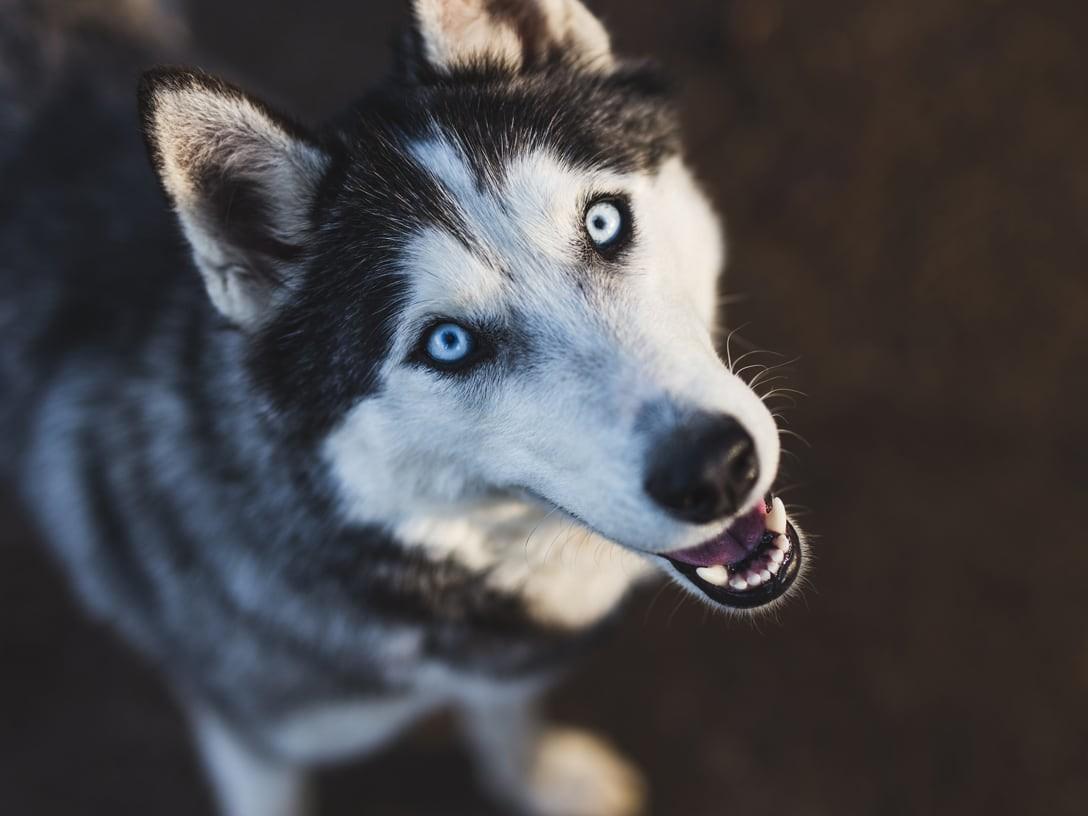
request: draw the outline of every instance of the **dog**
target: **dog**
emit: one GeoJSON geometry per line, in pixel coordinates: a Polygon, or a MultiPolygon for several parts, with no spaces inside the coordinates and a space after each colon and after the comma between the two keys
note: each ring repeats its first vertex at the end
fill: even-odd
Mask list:
{"type": "Polygon", "coordinates": [[[779,430],[762,400],[718,353],[717,288],[725,252],[720,222],[685,162],[674,103],[656,68],[616,57],[604,26],[579,0],[413,0],[411,25],[388,79],[320,128],[308,128],[221,79],[190,68],[152,67],[132,89],[129,73],[149,65],[168,13],[142,0],[91,3],[126,23],[56,22],[58,4],[8,1],[10,26],[0,44],[7,79],[0,81],[0,208],[0,426],[4,464],[81,601],[157,666],[186,712],[226,816],[299,816],[311,806],[309,770],[383,746],[413,721],[442,706],[456,709],[489,790],[512,811],[542,816],[619,816],[640,811],[644,789],[636,770],[590,733],[542,722],[534,703],[554,679],[608,628],[632,588],[662,574],[718,610],[753,610],[778,603],[798,583],[806,544],[772,487],[779,466],[779,430]]]}

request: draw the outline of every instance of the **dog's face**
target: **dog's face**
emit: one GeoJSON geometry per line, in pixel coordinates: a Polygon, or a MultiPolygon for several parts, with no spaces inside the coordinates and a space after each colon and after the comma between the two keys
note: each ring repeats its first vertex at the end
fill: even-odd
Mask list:
{"type": "Polygon", "coordinates": [[[394,527],[426,508],[453,507],[498,494],[522,496],[559,509],[604,537],[652,559],[687,585],[724,606],[755,607],[783,595],[799,572],[800,543],[779,501],[766,498],[778,468],[778,433],[771,415],[754,392],[727,368],[714,349],[716,286],[724,255],[718,221],[681,159],[675,118],[659,82],[648,71],[615,63],[604,28],[575,0],[417,0],[415,32],[400,83],[361,102],[319,136],[310,136],[224,83],[193,73],[156,72],[144,82],[145,129],[161,178],[176,206],[215,305],[248,335],[250,370],[288,431],[312,441],[328,463],[352,520],[394,527]]]}

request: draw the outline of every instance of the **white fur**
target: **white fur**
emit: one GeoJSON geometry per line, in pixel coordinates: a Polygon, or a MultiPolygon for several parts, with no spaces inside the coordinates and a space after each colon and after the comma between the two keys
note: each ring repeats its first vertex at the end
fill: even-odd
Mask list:
{"type": "Polygon", "coordinates": [[[491,792],[521,812],[542,816],[631,816],[642,811],[646,793],[645,785],[637,771],[600,738],[582,730],[543,725],[539,720],[531,699],[504,697],[462,707],[464,729],[491,792]]]}
{"type": "Polygon", "coordinates": [[[538,741],[528,782],[522,789],[529,811],[540,816],[634,816],[643,811],[646,795],[646,786],[637,770],[619,755],[601,737],[586,731],[570,728],[551,728],[538,741]]]}
{"type": "Polygon", "coordinates": [[[648,403],[667,399],[684,408],[729,413],[748,429],[755,441],[762,474],[749,503],[760,500],[778,471],[778,430],[763,403],[717,356],[712,339],[716,279],[724,252],[716,218],[680,160],[670,161],[654,176],[578,171],[545,150],[533,151],[509,166],[498,195],[479,187],[470,173],[462,147],[437,135],[414,149],[417,159],[447,188],[482,251],[472,252],[446,232],[428,229],[408,241],[404,259],[413,290],[384,375],[383,393],[362,401],[329,439],[324,451],[341,485],[346,511],[359,522],[386,523],[402,537],[440,556],[454,556],[469,566],[496,568],[492,580],[508,589],[521,582],[543,616],[585,622],[603,613],[642,572],[607,546],[611,540],[638,554],[650,554],[695,545],[724,529],[726,522],[697,526],[676,521],[656,507],[643,492],[645,441],[634,431],[639,411],[648,403]],[[498,318],[520,313],[534,345],[532,373],[509,372],[483,392],[468,392],[403,360],[428,316],[438,314],[464,319],[498,318]],[[586,198],[602,190],[629,194],[639,236],[633,251],[611,281],[580,291],[575,281],[589,273],[577,248],[586,198]],[[511,499],[495,506],[489,496],[512,488],[529,490],[551,504],[543,510],[511,499]],[[554,540],[572,568],[556,566],[547,554],[554,540]],[[517,551],[518,538],[533,524],[541,528],[517,551]],[[580,580],[588,597],[574,604],[580,580]],[[570,527],[569,513],[590,526],[570,527]],[[630,577],[608,580],[601,574],[618,572],[630,577]],[[552,505],[560,509],[552,519],[543,516],[552,505]],[[514,525],[504,513],[523,517],[514,525]]]}
{"type": "Polygon", "coordinates": [[[578,0],[541,0],[540,4],[555,42],[563,44],[569,52],[576,54],[587,67],[606,69],[612,65],[613,61],[609,34],[598,19],[578,0]]]}
{"type": "MultiPolygon", "coordinates": [[[[483,58],[502,63],[515,70],[522,67],[524,49],[518,34],[504,19],[495,17],[488,13],[486,0],[414,0],[414,10],[422,37],[426,59],[435,67],[446,70],[483,58]]],[[[603,69],[613,64],[609,36],[599,21],[577,0],[536,0],[537,8],[543,16],[548,36],[554,45],[560,46],[588,67],[603,69]]]]}
{"type": "Polygon", "coordinates": [[[480,58],[487,57],[506,64],[515,69],[521,66],[522,46],[516,32],[503,22],[494,19],[486,13],[484,0],[416,0],[414,7],[428,62],[437,67],[448,68],[480,58]]]}
{"type": "Polygon", "coordinates": [[[429,696],[413,694],[397,697],[384,698],[375,701],[323,706],[299,712],[273,726],[269,731],[268,737],[277,754],[297,764],[313,764],[338,760],[348,756],[359,756],[388,742],[426,712],[436,706],[436,701],[429,696]]]}
{"type": "Polygon", "coordinates": [[[488,571],[488,584],[494,588],[516,593],[525,600],[533,616],[547,623],[575,629],[590,625],[610,612],[633,584],[650,575],[649,564],[588,530],[565,514],[513,499],[473,502],[443,512],[424,513],[396,528],[396,535],[404,542],[420,546],[437,559],[452,558],[471,569],[488,571]]]}
{"type": "Polygon", "coordinates": [[[298,766],[263,756],[252,747],[241,742],[232,730],[211,715],[198,712],[191,717],[201,756],[212,781],[221,813],[225,816],[306,816],[313,812],[309,783],[306,772],[298,766]]]}

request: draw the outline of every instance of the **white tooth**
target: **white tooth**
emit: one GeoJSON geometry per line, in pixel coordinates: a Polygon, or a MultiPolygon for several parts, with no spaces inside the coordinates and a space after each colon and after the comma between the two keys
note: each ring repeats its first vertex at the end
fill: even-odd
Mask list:
{"type": "Polygon", "coordinates": [[[759,574],[753,571],[749,571],[745,576],[747,583],[751,586],[757,586],[761,584],[763,579],[759,574]]]}
{"type": "Polygon", "coordinates": [[[768,560],[769,558],[771,568],[776,569],[783,561],[785,557],[785,553],[781,550],[773,547],[767,554],[768,560]]]}
{"type": "Polygon", "coordinates": [[[716,586],[725,586],[729,580],[729,576],[727,568],[721,564],[708,567],[700,567],[696,569],[696,574],[703,580],[716,586]]]}
{"type": "Polygon", "coordinates": [[[729,581],[729,586],[734,589],[743,591],[748,588],[748,584],[743,578],[736,576],[729,581]]]}
{"type": "Polygon", "coordinates": [[[768,563],[767,568],[772,574],[776,574],[781,566],[781,562],[772,562],[774,561],[768,563]]]}
{"type": "Polygon", "coordinates": [[[772,506],[771,510],[767,516],[765,522],[766,529],[777,534],[782,534],[786,533],[787,527],[787,514],[781,498],[775,497],[772,502],[772,506]]]}
{"type": "Polygon", "coordinates": [[[774,548],[783,552],[788,552],[791,546],[790,539],[785,535],[778,535],[774,541],[774,548]]]}
{"type": "Polygon", "coordinates": [[[771,578],[771,573],[768,569],[764,569],[760,571],[759,575],[763,582],[768,582],[771,578]]]}

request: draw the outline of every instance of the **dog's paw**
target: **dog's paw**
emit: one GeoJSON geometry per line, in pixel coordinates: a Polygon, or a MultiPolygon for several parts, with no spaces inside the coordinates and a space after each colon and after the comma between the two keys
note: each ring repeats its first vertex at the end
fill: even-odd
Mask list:
{"type": "Polygon", "coordinates": [[[571,728],[551,728],[543,735],[539,743],[529,783],[526,806],[531,816],[636,816],[645,812],[647,788],[639,772],[601,739],[587,732],[571,728]]]}

